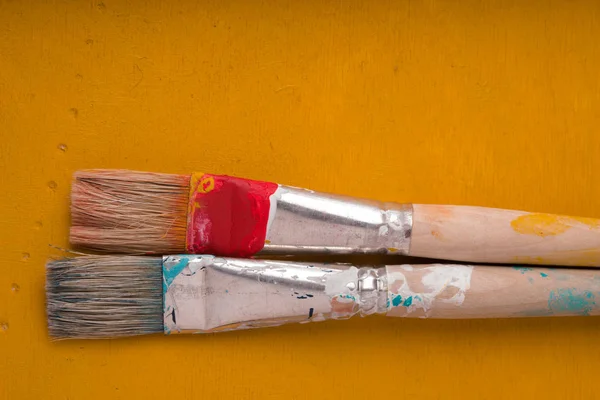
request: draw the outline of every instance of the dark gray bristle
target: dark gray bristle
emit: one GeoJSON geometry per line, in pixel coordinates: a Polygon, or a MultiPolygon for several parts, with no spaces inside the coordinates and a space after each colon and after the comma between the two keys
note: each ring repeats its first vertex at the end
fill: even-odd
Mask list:
{"type": "Polygon", "coordinates": [[[162,259],[157,257],[125,256],[85,256],[52,261],[47,264],[47,278],[46,285],[48,326],[50,335],[57,339],[80,338],[106,338],[149,334],[163,332],[162,259]]]}

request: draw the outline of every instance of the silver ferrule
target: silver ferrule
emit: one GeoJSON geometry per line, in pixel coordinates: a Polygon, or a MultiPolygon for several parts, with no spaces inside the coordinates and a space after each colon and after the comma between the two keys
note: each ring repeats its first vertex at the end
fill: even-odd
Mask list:
{"type": "Polygon", "coordinates": [[[385,268],[357,267],[351,265],[302,263],[277,261],[237,259],[201,255],[165,256],[163,260],[164,296],[164,324],[166,333],[209,332],[280,325],[286,323],[320,321],[328,319],[345,319],[357,315],[364,316],[388,311],[389,303],[385,268]]]}
{"type": "Polygon", "coordinates": [[[265,244],[261,254],[291,254],[324,253],[344,254],[355,253],[377,253],[408,254],[410,246],[413,218],[412,204],[387,203],[316,192],[304,189],[280,185],[275,194],[271,196],[271,210],[265,244]]]}

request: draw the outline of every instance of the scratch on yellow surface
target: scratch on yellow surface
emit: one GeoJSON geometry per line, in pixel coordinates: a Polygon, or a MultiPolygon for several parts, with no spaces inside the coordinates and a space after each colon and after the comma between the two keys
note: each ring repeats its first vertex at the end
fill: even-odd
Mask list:
{"type": "MultiPolygon", "coordinates": [[[[0,399],[89,400],[124,399],[349,399],[362,398],[475,399],[538,398],[549,399],[597,398],[596,377],[600,358],[599,321],[593,318],[444,321],[376,317],[205,335],[155,336],[120,340],[49,342],[44,309],[44,262],[63,254],[47,245],[68,248],[69,190],[73,171],[85,168],[122,168],[184,174],[196,170],[238,176],[381,200],[431,204],[472,204],[513,209],[546,210],[577,215],[600,215],[600,136],[598,132],[600,73],[600,1],[429,0],[425,1],[289,1],[285,0],[237,1],[212,0],[171,2],[154,0],[0,1],[0,183],[4,191],[0,199],[0,399]],[[424,379],[414,371],[428,371],[424,379]]],[[[399,256],[352,259],[367,264],[411,262],[399,256]]]]}
{"type": "Polygon", "coordinates": [[[563,216],[541,213],[530,213],[518,217],[511,221],[512,228],[517,232],[524,234],[534,235],[542,237],[558,235],[567,231],[575,226],[584,225],[589,229],[597,229],[600,225],[600,220],[589,218],[563,216]]]}

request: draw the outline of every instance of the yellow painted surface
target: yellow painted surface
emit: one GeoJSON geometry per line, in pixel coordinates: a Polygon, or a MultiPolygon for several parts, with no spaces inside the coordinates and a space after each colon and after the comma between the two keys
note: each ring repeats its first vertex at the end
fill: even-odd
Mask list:
{"type": "Polygon", "coordinates": [[[514,230],[519,233],[529,235],[535,235],[540,237],[555,236],[563,233],[573,227],[568,218],[567,218],[553,214],[539,213],[532,213],[520,216],[511,221],[511,225],[514,230]]]}
{"type": "Polygon", "coordinates": [[[438,321],[373,318],[201,336],[155,337],[109,341],[49,342],[44,326],[44,261],[61,254],[47,245],[68,246],[68,193],[71,173],[79,168],[124,168],[181,173],[197,170],[238,175],[383,200],[482,205],[600,218],[600,2],[591,1],[318,1],[298,2],[274,1],[16,1],[0,0],[0,183],[5,193],[0,198],[0,239],[3,255],[0,265],[0,399],[215,399],[224,398],[288,399],[410,398],[423,399],[594,398],[600,358],[600,320],[592,318],[461,321],[438,321]]]}
{"type": "Polygon", "coordinates": [[[562,234],[575,226],[579,226],[586,230],[590,230],[597,229],[600,224],[600,220],[595,218],[562,216],[561,215],[542,213],[529,213],[520,216],[511,221],[511,225],[514,230],[519,233],[529,235],[535,235],[541,237],[554,236],[562,234]]]}

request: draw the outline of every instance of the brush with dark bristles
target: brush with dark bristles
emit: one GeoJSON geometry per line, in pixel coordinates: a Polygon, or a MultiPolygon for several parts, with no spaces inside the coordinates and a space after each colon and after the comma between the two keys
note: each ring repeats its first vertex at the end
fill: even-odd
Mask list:
{"type": "Polygon", "coordinates": [[[208,174],[177,175],[115,170],[89,170],[77,172],[74,177],[71,207],[72,214],[71,243],[76,246],[102,252],[137,254],[165,254],[182,253],[248,257],[256,254],[385,253],[471,262],[543,264],[573,266],[600,266],[600,220],[478,207],[383,203],[327,194],[266,182],[208,174]]]}
{"type": "Polygon", "coordinates": [[[47,264],[47,280],[46,284],[48,325],[51,336],[58,338],[78,337],[83,338],[138,335],[162,332],[162,264],[160,258],[134,257],[85,256],[75,258],[52,261],[47,264]]]}
{"type": "Polygon", "coordinates": [[[281,325],[286,323],[346,319],[354,315],[384,314],[391,317],[468,318],[499,318],[545,316],[599,315],[600,309],[600,271],[592,269],[515,268],[459,265],[404,265],[371,267],[225,258],[203,255],[179,255],[160,258],[124,256],[88,256],[49,262],[47,266],[47,314],[50,335],[55,338],[106,338],[157,333],[204,333],[281,325]]]}

